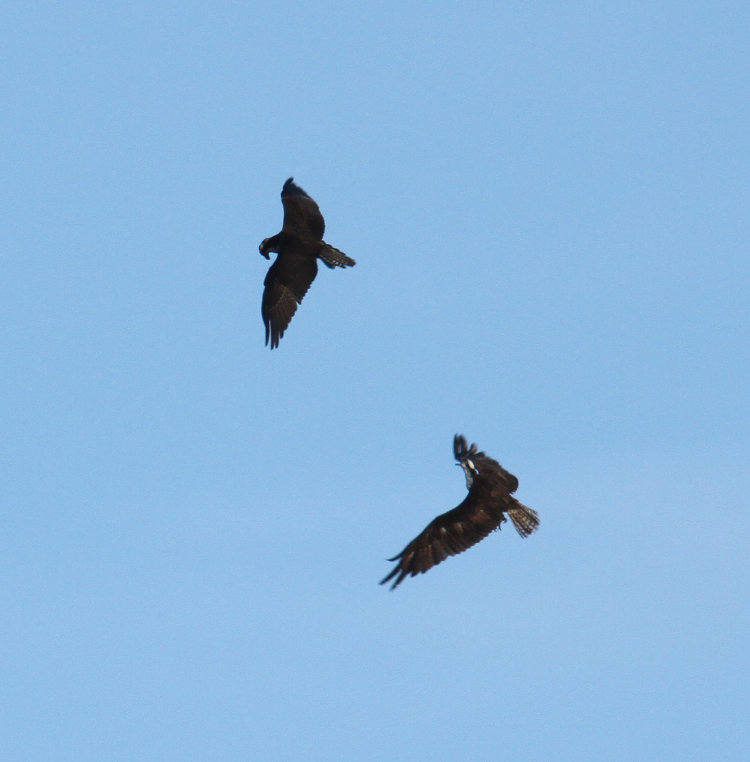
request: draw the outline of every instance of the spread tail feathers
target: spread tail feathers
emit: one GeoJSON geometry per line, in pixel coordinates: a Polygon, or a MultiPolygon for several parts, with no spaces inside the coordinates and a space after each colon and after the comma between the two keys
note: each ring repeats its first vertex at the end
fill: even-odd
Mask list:
{"type": "Polygon", "coordinates": [[[327,243],[323,242],[318,255],[326,266],[330,268],[354,266],[356,264],[354,260],[349,257],[343,252],[327,243]]]}
{"type": "Polygon", "coordinates": [[[507,512],[515,528],[522,537],[526,537],[535,531],[539,525],[539,518],[537,513],[532,509],[516,500],[516,505],[508,509],[507,512]]]}

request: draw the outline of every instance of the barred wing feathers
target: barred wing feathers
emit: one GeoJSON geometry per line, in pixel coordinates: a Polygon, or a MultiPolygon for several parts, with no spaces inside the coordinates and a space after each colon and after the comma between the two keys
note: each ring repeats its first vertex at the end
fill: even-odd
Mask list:
{"type": "Polygon", "coordinates": [[[475,545],[497,528],[505,520],[501,511],[489,510],[479,504],[470,494],[459,506],[437,517],[429,525],[396,556],[387,560],[399,562],[379,584],[384,584],[396,577],[390,589],[395,589],[406,577],[424,573],[450,556],[456,555],[475,545]]]}

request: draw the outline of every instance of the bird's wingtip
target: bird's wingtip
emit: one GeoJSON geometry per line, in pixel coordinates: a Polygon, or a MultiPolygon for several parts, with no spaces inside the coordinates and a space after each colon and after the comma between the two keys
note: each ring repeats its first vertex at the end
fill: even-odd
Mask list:
{"type": "Polygon", "coordinates": [[[281,193],[282,197],[296,195],[303,196],[307,197],[308,195],[303,189],[294,183],[294,178],[290,176],[284,184],[283,188],[281,193]]]}
{"type": "Polygon", "coordinates": [[[458,433],[454,435],[453,446],[454,457],[459,461],[468,450],[467,443],[464,435],[458,433]]]}

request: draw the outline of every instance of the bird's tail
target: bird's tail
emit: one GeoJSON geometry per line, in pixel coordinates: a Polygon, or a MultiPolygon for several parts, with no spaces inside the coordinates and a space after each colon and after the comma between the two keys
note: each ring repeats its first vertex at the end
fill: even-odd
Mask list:
{"type": "Polygon", "coordinates": [[[533,509],[515,500],[515,505],[506,510],[515,528],[522,537],[526,537],[535,531],[538,527],[540,522],[538,515],[533,509]]]}
{"type": "Polygon", "coordinates": [[[357,262],[338,249],[324,242],[323,242],[318,255],[329,268],[354,266],[357,262]]]}

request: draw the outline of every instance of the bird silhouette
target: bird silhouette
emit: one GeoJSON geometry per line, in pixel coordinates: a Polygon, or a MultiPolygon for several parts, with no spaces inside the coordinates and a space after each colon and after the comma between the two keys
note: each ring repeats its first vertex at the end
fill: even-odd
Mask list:
{"type": "Polygon", "coordinates": [[[339,250],[323,241],[325,226],[324,219],[316,202],[290,178],[284,184],[281,193],[284,215],[282,229],[278,234],[263,240],[259,246],[259,251],[267,260],[271,251],[279,254],[269,269],[265,278],[262,302],[262,315],[265,327],[265,343],[273,348],[277,347],[296,310],[317,274],[317,258],[330,268],[354,266],[355,261],[339,250]]]}
{"type": "Polygon", "coordinates": [[[476,443],[468,447],[464,435],[455,435],[453,445],[454,455],[465,474],[468,493],[463,502],[455,508],[437,517],[396,556],[388,560],[398,563],[379,584],[384,584],[396,577],[390,589],[395,589],[406,577],[424,573],[450,556],[461,553],[480,541],[506,521],[507,515],[520,535],[525,538],[539,527],[539,518],[535,511],[521,503],[511,495],[518,487],[518,480],[496,461],[477,449],[476,443]]]}

